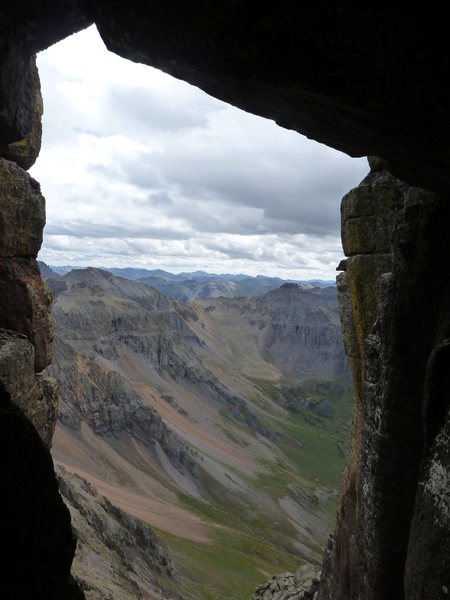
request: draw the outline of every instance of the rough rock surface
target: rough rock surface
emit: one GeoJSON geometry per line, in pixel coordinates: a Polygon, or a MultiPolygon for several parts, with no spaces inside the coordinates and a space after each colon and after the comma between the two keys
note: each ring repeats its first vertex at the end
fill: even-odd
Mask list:
{"type": "Polygon", "coordinates": [[[45,200],[41,193],[39,183],[30,176],[14,162],[0,158],[0,254],[1,258],[24,257],[36,258],[42,243],[43,228],[45,224],[45,200]]]}
{"type": "Polygon", "coordinates": [[[42,280],[36,260],[27,258],[18,258],[8,259],[0,258],[0,280],[2,284],[2,302],[0,306],[0,327],[18,332],[27,336],[34,345],[35,353],[35,372],[41,371],[51,363],[51,351],[52,329],[50,311],[51,300],[49,291],[42,280]]]}
{"type": "Polygon", "coordinates": [[[253,596],[252,600],[316,600],[318,596],[320,577],[320,572],[317,572],[314,568],[307,564],[305,564],[294,574],[287,572],[274,576],[264,584],[258,587],[253,596]]]}
{"type": "Polygon", "coordinates": [[[36,258],[40,248],[45,220],[45,202],[38,183],[20,167],[28,168],[35,160],[40,148],[42,104],[39,80],[34,58],[24,54],[17,46],[8,43],[9,29],[4,19],[18,13],[17,4],[11,11],[2,6],[0,21],[0,45],[2,60],[0,72],[0,155],[10,160],[0,159],[0,389],[2,397],[0,418],[2,469],[2,517],[0,527],[3,560],[0,567],[1,595],[8,598],[43,597],[51,599],[70,598],[84,598],[83,594],[70,576],[70,568],[76,543],[70,525],[70,516],[60,497],[49,451],[57,416],[57,399],[55,381],[39,373],[50,363],[52,330],[49,312],[50,295],[40,276],[36,258]]]}
{"type": "Polygon", "coordinates": [[[103,497],[98,495],[94,488],[85,480],[77,475],[68,473],[61,467],[56,467],[61,493],[71,512],[73,525],[78,538],[77,549],[72,570],[74,575],[84,590],[87,600],[102,600],[109,598],[124,600],[136,600],[155,595],[159,596],[161,586],[168,586],[176,574],[165,543],[157,536],[149,526],[125,513],[103,497]]]}
{"type": "Polygon", "coordinates": [[[352,599],[381,600],[388,598],[446,598],[448,589],[450,530],[448,526],[449,501],[448,488],[448,420],[449,403],[448,382],[449,363],[448,340],[450,328],[448,263],[450,259],[450,247],[444,242],[449,213],[448,199],[400,183],[378,162],[374,162],[371,174],[342,201],[343,236],[349,257],[346,271],[338,276],[344,344],[352,366],[356,394],[353,451],[348,467],[335,538],[325,553],[320,595],[321,600],[352,599]]]}
{"type": "Polygon", "coordinates": [[[3,149],[0,150],[0,154],[9,160],[13,161],[19,165],[23,169],[28,170],[35,162],[39,154],[41,146],[42,129],[43,101],[40,86],[39,74],[37,69],[35,57],[31,57],[30,68],[33,80],[34,88],[36,95],[30,130],[23,139],[9,144],[3,149]]]}
{"type": "Polygon", "coordinates": [[[21,168],[12,162],[0,158],[0,276],[2,295],[2,301],[0,307],[0,327],[18,332],[27,336],[35,347],[35,371],[42,371],[51,361],[51,342],[50,297],[48,291],[41,278],[38,265],[35,259],[42,243],[42,234],[45,223],[45,200],[41,193],[39,184],[21,168]]]}
{"type": "Polygon", "coordinates": [[[2,491],[0,506],[3,517],[0,523],[0,539],[2,559],[0,565],[1,593],[4,598],[19,599],[32,597],[53,600],[64,598],[82,599],[84,596],[70,576],[70,570],[76,542],[71,530],[69,513],[60,496],[50,454],[31,423],[11,401],[9,393],[0,379],[0,451],[2,458],[2,491]]]}
{"type": "Polygon", "coordinates": [[[13,332],[0,329],[0,379],[10,394],[12,402],[21,409],[26,417],[32,422],[45,444],[50,448],[52,438],[56,424],[58,403],[55,380],[42,374],[35,375],[34,368],[34,349],[32,345],[25,337],[13,332]]]}

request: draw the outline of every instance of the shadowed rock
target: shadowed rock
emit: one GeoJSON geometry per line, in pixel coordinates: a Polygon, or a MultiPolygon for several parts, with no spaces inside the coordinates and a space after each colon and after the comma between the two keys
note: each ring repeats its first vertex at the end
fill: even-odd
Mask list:
{"type": "Polygon", "coordinates": [[[80,599],[85,597],[70,576],[70,569],[76,542],[70,529],[70,515],[60,496],[51,458],[48,450],[30,422],[22,413],[19,408],[11,403],[9,393],[0,380],[0,451],[2,458],[2,493],[0,503],[2,514],[9,517],[1,519],[0,528],[1,559],[0,567],[1,591],[5,598],[17,598],[38,597],[56,600],[63,598],[80,599]]]}

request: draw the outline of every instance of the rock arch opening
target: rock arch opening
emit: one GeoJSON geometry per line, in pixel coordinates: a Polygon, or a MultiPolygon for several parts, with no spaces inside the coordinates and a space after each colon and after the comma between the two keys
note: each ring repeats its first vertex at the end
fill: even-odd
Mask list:
{"type": "MultiPolygon", "coordinates": [[[[405,186],[393,213],[394,227],[390,233],[389,252],[374,252],[380,257],[390,255],[380,272],[357,255],[349,257],[342,283],[351,294],[343,315],[350,327],[348,344],[361,406],[355,429],[355,451],[338,519],[335,547],[326,552],[320,598],[444,598],[448,593],[448,564],[435,558],[448,544],[448,499],[441,484],[448,475],[448,445],[435,447],[431,462],[419,463],[424,381],[428,359],[449,325],[448,279],[437,274],[447,272],[448,258],[442,239],[442,220],[436,216],[446,214],[448,187],[448,87],[441,83],[448,80],[445,21],[419,7],[404,13],[379,7],[362,10],[358,7],[300,7],[292,3],[267,4],[257,9],[245,2],[222,3],[214,12],[202,2],[143,6],[138,2],[127,6],[107,0],[60,2],[49,0],[44,7],[7,3],[1,22],[0,119],[2,156],[10,156],[8,145],[22,139],[30,132],[37,94],[30,55],[95,21],[108,46],[118,53],[160,67],[248,110],[274,118],[279,122],[351,153],[381,156],[388,161],[372,169],[379,173],[389,169],[412,185],[422,185],[433,193],[405,186]],[[392,504],[392,491],[398,484],[397,476],[406,478],[407,486],[399,489],[392,504]]],[[[44,380],[34,378],[33,353],[36,348],[36,371],[48,360],[47,300],[39,280],[30,238],[25,235],[21,250],[6,236],[2,237],[1,278],[4,292],[0,324],[16,332],[2,334],[7,348],[6,382],[28,382],[30,387],[21,408],[36,421],[41,409],[44,380]],[[28,366],[17,378],[18,349],[29,356],[28,366]],[[4,306],[17,308],[19,299],[24,309],[9,311],[4,306]],[[27,334],[31,342],[24,341],[19,334],[27,334]]],[[[68,564],[58,563],[44,581],[29,563],[20,567],[34,576],[28,583],[33,589],[66,590],[77,597],[68,579],[68,564]]],[[[10,208],[18,192],[8,173],[2,180],[6,209],[2,209],[3,224],[10,217],[14,231],[20,224],[10,208]]],[[[373,216],[372,225],[377,223],[377,215],[367,214],[364,192],[354,219],[373,216]]],[[[389,190],[400,185],[383,172],[387,205],[393,200],[389,190]]],[[[440,443],[446,436],[445,423],[435,438],[440,443]]],[[[6,591],[11,582],[7,575],[16,572],[10,568],[4,579],[6,591]]],[[[367,241],[367,231],[360,230],[359,240],[367,241]]],[[[27,191],[32,183],[21,173],[27,191]]],[[[28,581],[15,581],[16,588],[28,581]]]]}

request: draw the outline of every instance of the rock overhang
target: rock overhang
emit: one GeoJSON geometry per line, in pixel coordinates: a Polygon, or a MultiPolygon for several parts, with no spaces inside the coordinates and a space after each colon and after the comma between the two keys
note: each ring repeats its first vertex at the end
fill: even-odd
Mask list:
{"type": "Polygon", "coordinates": [[[4,65],[0,79],[0,132],[11,142],[22,138],[31,126],[33,100],[24,90],[28,74],[28,62],[32,54],[95,22],[107,47],[123,57],[159,68],[204,90],[208,93],[250,112],[273,119],[280,124],[354,156],[375,155],[388,159],[392,171],[410,183],[438,191],[448,190],[450,186],[450,109],[449,64],[446,58],[445,19],[410,6],[407,13],[398,8],[364,7],[343,2],[331,6],[327,3],[302,4],[289,0],[282,2],[250,2],[242,0],[223,0],[212,5],[205,0],[161,2],[102,0],[45,0],[31,7],[27,2],[6,2],[2,24],[4,65]],[[11,77],[19,70],[23,77],[11,77]]]}

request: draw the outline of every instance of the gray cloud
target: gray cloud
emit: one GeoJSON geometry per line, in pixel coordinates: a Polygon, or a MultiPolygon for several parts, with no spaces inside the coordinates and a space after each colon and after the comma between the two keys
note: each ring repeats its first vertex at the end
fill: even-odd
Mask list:
{"type": "Polygon", "coordinates": [[[141,87],[123,88],[116,85],[110,87],[106,90],[104,102],[109,114],[110,126],[114,126],[114,121],[118,118],[128,123],[134,130],[136,126],[148,130],[157,129],[155,130],[169,131],[199,127],[205,127],[207,120],[200,102],[190,102],[182,96],[168,95],[155,88],[150,89],[141,87]]]}
{"type": "Polygon", "coordinates": [[[80,264],[157,265],[168,268],[205,268],[210,270],[284,273],[289,277],[299,270],[329,278],[339,257],[339,205],[342,195],[361,180],[368,170],[366,160],[350,158],[263,119],[234,109],[190,86],[144,66],[131,63],[107,53],[92,27],[38,55],[45,105],[43,150],[32,174],[40,181],[47,200],[48,214],[42,258],[58,264],[78,259],[80,264]]]}
{"type": "MultiPolygon", "coordinates": [[[[273,157],[268,150],[255,148],[250,152],[239,154],[231,143],[223,149],[221,158],[212,157],[206,147],[201,153],[195,148],[189,151],[189,138],[184,145],[160,155],[142,154],[138,160],[129,161],[125,159],[121,166],[121,175],[127,182],[140,188],[150,190],[160,186],[172,187],[193,200],[195,206],[206,213],[210,211],[210,205],[216,209],[222,205],[227,213],[236,211],[238,218],[224,220],[222,231],[242,231],[243,222],[239,217],[239,207],[261,209],[261,229],[274,232],[338,234],[340,226],[339,215],[340,200],[349,188],[349,180],[355,185],[361,177],[361,167],[344,160],[332,162],[321,171],[317,169],[315,162],[318,149],[313,150],[310,156],[305,157],[303,149],[304,140],[298,136],[298,141],[289,136],[285,148],[273,157]]],[[[194,224],[215,224],[212,228],[203,231],[218,232],[217,222],[199,214],[199,210],[192,210],[186,202],[183,206],[173,206],[173,210],[194,224]]],[[[258,222],[248,224],[251,234],[258,222]]]]}
{"type": "MultiPolygon", "coordinates": [[[[50,235],[57,236],[61,235],[76,238],[115,238],[122,239],[130,236],[130,227],[125,225],[111,225],[100,223],[94,223],[83,220],[79,220],[55,225],[50,224],[45,229],[45,234],[50,235]]],[[[188,232],[175,231],[165,228],[154,227],[144,223],[142,225],[133,227],[131,232],[134,239],[139,239],[172,240],[189,238],[188,232]]]]}

